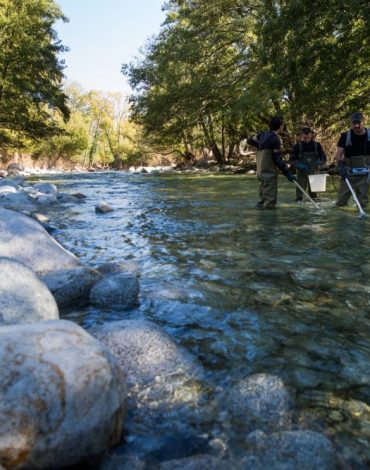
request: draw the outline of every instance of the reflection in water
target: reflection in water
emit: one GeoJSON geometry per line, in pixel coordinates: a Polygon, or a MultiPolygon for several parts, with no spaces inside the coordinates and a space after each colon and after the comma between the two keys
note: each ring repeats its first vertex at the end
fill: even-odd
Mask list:
{"type": "MultiPolygon", "coordinates": [[[[255,178],[246,176],[89,174],[67,176],[54,180],[61,190],[82,192],[88,196],[85,204],[54,213],[55,223],[64,228],[56,233],[56,238],[86,263],[92,265],[108,261],[122,262],[139,270],[141,286],[141,304],[126,315],[130,318],[147,318],[164,327],[176,340],[198,356],[208,371],[211,382],[221,387],[255,372],[269,372],[278,375],[295,390],[299,409],[297,423],[324,433],[334,442],[345,460],[356,466],[369,463],[370,403],[370,286],[368,280],[370,272],[369,243],[370,221],[358,219],[356,209],[340,210],[332,208],[334,194],[330,193],[321,199],[322,212],[306,204],[294,205],[295,188],[283,179],[280,183],[279,208],[275,211],[258,211],[254,209],[257,191],[255,178]],[[101,216],[95,214],[93,206],[103,198],[116,210],[112,214],[101,216]]],[[[90,308],[70,315],[84,326],[120,318],[123,314],[103,313],[90,308]]],[[[216,418],[208,426],[216,426],[216,418]]]]}

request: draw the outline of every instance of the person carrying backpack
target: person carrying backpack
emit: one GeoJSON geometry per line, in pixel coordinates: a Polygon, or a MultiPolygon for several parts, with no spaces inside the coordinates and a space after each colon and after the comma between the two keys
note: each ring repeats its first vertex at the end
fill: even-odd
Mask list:
{"type": "Polygon", "coordinates": [[[359,112],[354,112],[351,117],[351,128],[345,132],[341,133],[337,146],[337,150],[335,158],[336,160],[338,171],[342,179],[337,196],[336,206],[341,207],[346,206],[351,194],[346,180],[347,178],[355,192],[361,206],[365,208],[369,200],[368,192],[369,188],[370,147],[370,129],[365,128],[363,124],[364,119],[363,114],[359,112]]]}
{"type": "MultiPolygon", "coordinates": [[[[326,156],[320,143],[315,140],[314,141],[312,128],[304,127],[301,130],[300,141],[293,148],[291,157],[289,161],[292,167],[296,167],[297,182],[304,190],[308,189],[308,193],[311,198],[315,198],[317,195],[310,190],[308,175],[317,173],[317,171],[326,161],[326,156]]],[[[296,202],[300,203],[303,198],[302,192],[297,186],[296,191],[296,202]]]]}

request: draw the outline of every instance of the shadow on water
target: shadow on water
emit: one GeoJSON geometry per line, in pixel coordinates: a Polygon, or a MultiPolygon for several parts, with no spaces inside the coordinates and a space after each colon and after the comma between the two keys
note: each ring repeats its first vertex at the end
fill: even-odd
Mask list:
{"type": "MultiPolygon", "coordinates": [[[[81,191],[87,195],[86,204],[55,211],[56,238],[90,266],[107,261],[122,262],[139,273],[141,285],[140,306],[126,314],[124,318],[147,318],[159,324],[200,359],[214,384],[223,386],[257,372],[269,372],[278,375],[296,391],[296,401],[299,408],[297,423],[327,434],[350,463],[364,465],[370,461],[369,441],[370,437],[370,298],[369,219],[358,219],[356,208],[341,210],[332,208],[335,195],[331,191],[319,202],[323,210],[318,211],[307,203],[297,206],[294,202],[295,188],[284,180],[280,180],[279,207],[275,212],[254,210],[257,188],[255,177],[228,175],[167,175],[91,174],[61,177],[56,183],[66,192],[81,191]],[[94,206],[101,199],[106,200],[116,211],[103,217],[95,214],[94,206]]],[[[71,318],[86,326],[122,318],[122,314],[89,309],[71,314],[71,318]]]]}

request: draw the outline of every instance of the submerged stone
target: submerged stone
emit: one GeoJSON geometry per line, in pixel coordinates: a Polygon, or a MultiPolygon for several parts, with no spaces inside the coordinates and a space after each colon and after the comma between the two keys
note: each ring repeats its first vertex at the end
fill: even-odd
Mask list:
{"type": "Polygon", "coordinates": [[[331,470],[337,468],[338,461],[334,448],[330,441],[324,435],[311,431],[306,430],[302,431],[289,431],[267,435],[261,434],[255,441],[255,448],[250,450],[247,457],[243,459],[243,463],[241,468],[246,469],[267,470],[265,469],[298,470],[331,470]]]}
{"type": "Polygon", "coordinates": [[[95,284],[90,293],[90,303],[93,305],[104,308],[123,309],[132,307],[137,301],[140,288],[140,285],[137,277],[129,273],[118,273],[106,277],[95,284]]]}
{"type": "Polygon", "coordinates": [[[261,373],[250,376],[240,382],[227,393],[225,401],[228,410],[232,417],[232,422],[245,431],[252,431],[256,429],[270,430],[276,430],[289,427],[291,423],[293,404],[292,398],[281,379],[276,376],[261,373]]]}

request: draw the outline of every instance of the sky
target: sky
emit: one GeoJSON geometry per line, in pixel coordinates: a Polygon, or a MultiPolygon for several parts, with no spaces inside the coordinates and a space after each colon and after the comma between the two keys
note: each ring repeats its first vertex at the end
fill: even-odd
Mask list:
{"type": "Polygon", "coordinates": [[[63,45],[67,46],[71,50],[61,55],[67,67],[64,71],[68,81],[75,81],[81,84],[85,90],[97,90],[130,93],[130,88],[126,79],[120,71],[122,63],[128,63],[139,55],[139,49],[144,46],[148,38],[158,33],[166,15],[160,10],[165,0],[56,0],[62,11],[69,19],[68,23],[59,22],[55,24],[55,28],[63,45]]]}

